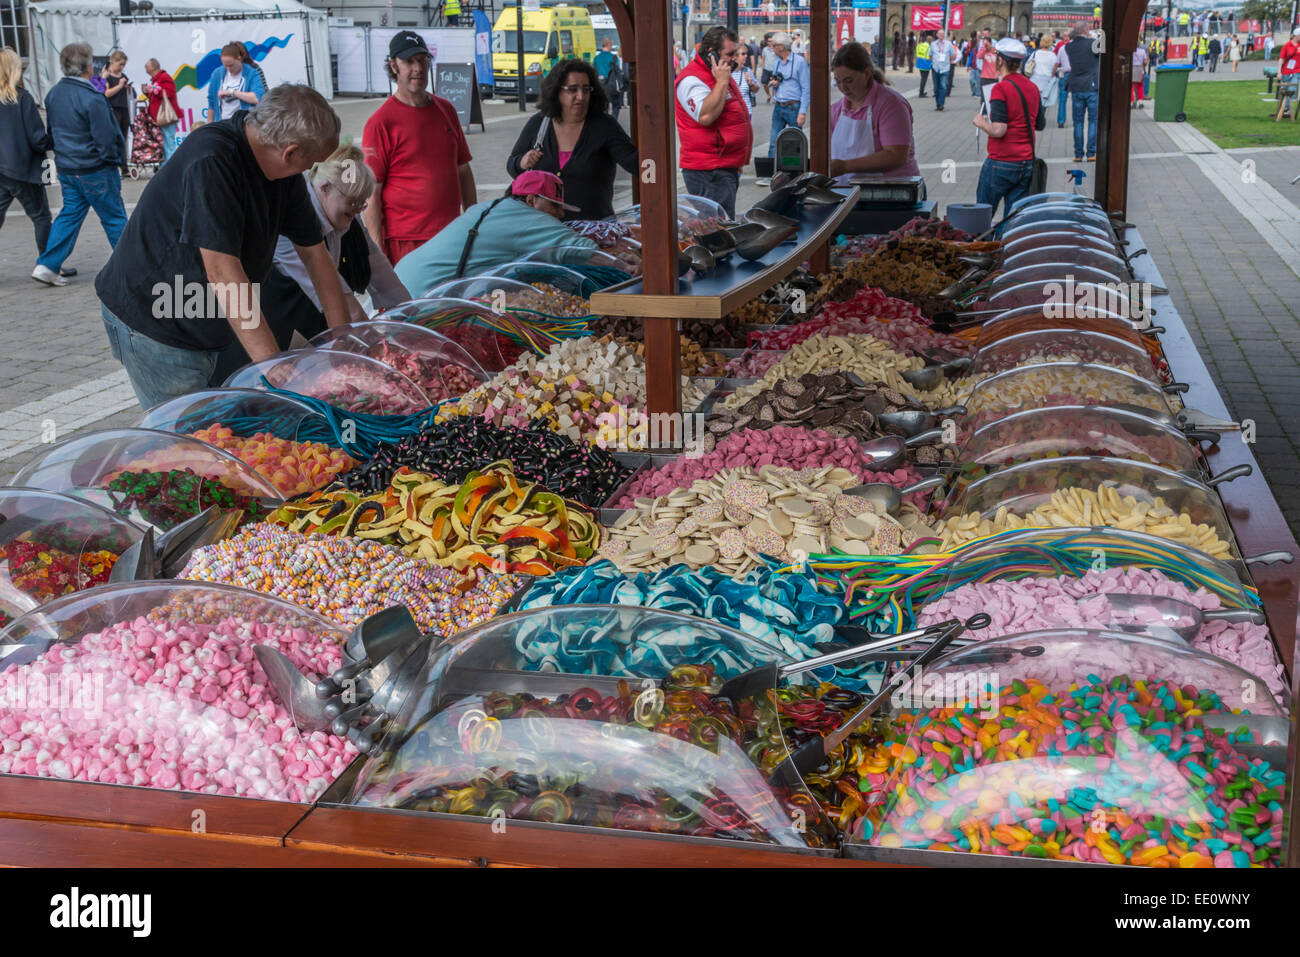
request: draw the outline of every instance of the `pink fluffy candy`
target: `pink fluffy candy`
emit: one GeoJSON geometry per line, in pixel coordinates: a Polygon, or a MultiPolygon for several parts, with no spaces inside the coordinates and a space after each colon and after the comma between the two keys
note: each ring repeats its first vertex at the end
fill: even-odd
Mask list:
{"type": "MultiPolygon", "coordinates": [[[[1102,595],[1109,593],[1165,596],[1183,600],[1207,611],[1224,607],[1218,596],[1201,588],[1194,591],[1157,570],[1129,567],[1087,572],[1082,578],[1042,578],[966,584],[927,604],[918,617],[919,624],[925,625],[952,618],[965,619],[978,612],[987,612],[993,620],[988,627],[965,635],[985,639],[1041,629],[1068,627],[1098,628],[1116,619],[1102,595]]],[[[1206,621],[1191,646],[1227,660],[1262,678],[1274,696],[1285,692],[1283,669],[1265,625],[1206,621]]],[[[1164,675],[1182,681],[1184,677],[1164,675]]]]}
{"type": "MultiPolygon", "coordinates": [[[[798,469],[805,468],[843,467],[851,471],[864,482],[879,481],[902,487],[920,479],[920,473],[907,466],[890,472],[871,472],[863,467],[864,458],[861,445],[856,439],[834,436],[822,430],[811,430],[795,427],[778,426],[768,430],[744,430],[732,433],[718,443],[712,452],[697,457],[681,456],[665,466],[647,472],[636,479],[614,506],[620,508],[632,508],[639,497],[654,498],[691,485],[696,480],[709,478],[725,469],[774,465],[798,469]]],[[[907,497],[919,508],[924,508],[926,493],[913,493],[907,497]]]]}
{"type": "Polygon", "coordinates": [[[308,678],[330,673],[342,663],[339,645],[300,628],[287,628],[228,618],[213,626],[187,621],[152,622],[142,617],[86,635],[76,644],[55,644],[33,662],[0,672],[0,772],[307,803],[316,799],[358,753],[347,741],[320,731],[302,735],[267,686],[267,679],[253,653],[252,644],[265,644],[284,652],[308,678]],[[80,699],[58,698],[73,688],[80,699]]]}

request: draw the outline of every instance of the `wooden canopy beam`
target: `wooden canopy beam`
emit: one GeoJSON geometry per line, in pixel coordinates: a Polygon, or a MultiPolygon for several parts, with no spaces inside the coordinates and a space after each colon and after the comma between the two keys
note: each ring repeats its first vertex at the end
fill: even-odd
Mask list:
{"type": "Polygon", "coordinates": [[[1136,48],[1143,15],[1147,7],[1147,0],[1102,0],[1102,26],[1106,43],[1101,62],[1098,104],[1098,158],[1094,196],[1107,210],[1126,214],[1131,133],[1131,113],[1130,94],[1132,75],[1131,64],[1133,52],[1136,48]]]}

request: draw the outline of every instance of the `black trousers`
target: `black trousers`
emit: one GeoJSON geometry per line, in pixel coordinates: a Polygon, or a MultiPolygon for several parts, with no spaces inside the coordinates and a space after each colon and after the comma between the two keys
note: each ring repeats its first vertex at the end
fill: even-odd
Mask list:
{"type": "Polygon", "coordinates": [[[113,112],[123,135],[125,147],[129,155],[131,142],[130,119],[130,112],[128,108],[122,108],[114,107],[113,112]]]}
{"type": "Polygon", "coordinates": [[[52,219],[45,187],[41,184],[35,184],[12,179],[0,173],[0,226],[3,226],[5,216],[12,201],[17,199],[33,224],[38,255],[43,254],[49,236],[52,219]]]}

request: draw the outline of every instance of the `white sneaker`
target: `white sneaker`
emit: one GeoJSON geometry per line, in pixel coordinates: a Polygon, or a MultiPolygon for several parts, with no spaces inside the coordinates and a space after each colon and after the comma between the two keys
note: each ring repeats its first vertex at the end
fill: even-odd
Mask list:
{"type": "Polygon", "coordinates": [[[759,178],[755,180],[755,185],[759,187],[766,187],[770,186],[771,180],[768,178],[759,178]]]}
{"type": "Polygon", "coordinates": [[[33,271],[32,278],[37,281],[50,286],[64,286],[68,285],[68,280],[45,266],[38,264],[33,271]]]}

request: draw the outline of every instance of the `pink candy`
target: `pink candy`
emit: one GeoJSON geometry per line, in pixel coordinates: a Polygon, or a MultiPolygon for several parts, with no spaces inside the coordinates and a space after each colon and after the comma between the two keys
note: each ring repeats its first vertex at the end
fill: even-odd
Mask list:
{"type": "Polygon", "coordinates": [[[303,737],[294,726],[290,714],[265,687],[266,677],[251,654],[251,643],[264,643],[285,653],[309,679],[330,673],[343,662],[338,644],[300,628],[265,626],[230,617],[215,625],[187,621],[149,622],[139,617],[84,636],[77,644],[55,644],[36,660],[0,672],[0,772],[49,777],[309,803],[317,798],[357,753],[345,740],[318,731],[303,737]]]}
{"type": "MultiPolygon", "coordinates": [[[[987,612],[993,621],[986,629],[966,633],[966,637],[988,639],[1023,632],[1061,627],[1102,628],[1118,619],[1103,594],[1159,595],[1183,600],[1206,611],[1223,607],[1219,597],[1201,588],[1195,591],[1155,570],[1127,567],[1087,573],[1081,578],[1039,578],[966,584],[927,604],[917,618],[921,626],[953,618],[965,619],[978,612],[987,612]]],[[[1205,623],[1190,644],[1195,648],[1225,659],[1262,678],[1274,696],[1286,691],[1282,668],[1266,626],[1210,620],[1205,623]]],[[[1166,676],[1182,683],[1201,684],[1183,676],[1166,676]]]]}
{"type": "MultiPolygon", "coordinates": [[[[908,466],[889,472],[871,472],[865,468],[861,444],[852,438],[834,436],[824,431],[792,427],[778,426],[768,430],[744,430],[733,432],[718,443],[712,452],[696,457],[683,456],[662,467],[647,472],[636,478],[614,507],[631,508],[639,497],[654,498],[680,488],[687,488],[696,480],[710,478],[721,470],[748,466],[756,469],[768,464],[798,469],[837,467],[847,468],[864,482],[885,482],[900,488],[919,480],[921,474],[908,466]]],[[[924,509],[926,493],[913,493],[907,498],[920,508],[924,509]]]]}

